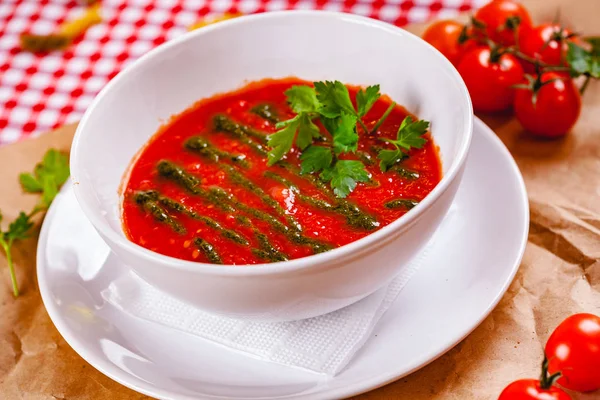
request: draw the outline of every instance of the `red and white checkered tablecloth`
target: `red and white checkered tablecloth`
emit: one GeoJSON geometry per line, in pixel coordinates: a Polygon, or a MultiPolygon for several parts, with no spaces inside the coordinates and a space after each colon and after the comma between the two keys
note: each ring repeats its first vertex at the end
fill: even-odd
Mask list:
{"type": "Polygon", "coordinates": [[[80,1],[72,0],[0,0],[0,145],[10,143],[57,127],[63,124],[77,121],[102,87],[124,67],[152,48],[187,31],[188,27],[202,18],[228,13],[252,13],[286,9],[322,9],[349,12],[383,20],[401,26],[411,22],[425,21],[435,16],[451,18],[461,11],[471,10],[487,0],[103,0],[101,8],[103,22],[91,28],[66,51],[37,55],[19,49],[19,35],[23,32],[48,34],[64,21],[76,17],[84,11],[80,1]]]}

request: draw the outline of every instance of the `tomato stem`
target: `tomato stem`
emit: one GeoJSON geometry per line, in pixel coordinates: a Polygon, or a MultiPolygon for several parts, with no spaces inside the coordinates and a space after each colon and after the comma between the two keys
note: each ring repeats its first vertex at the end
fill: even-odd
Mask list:
{"type": "Polygon", "coordinates": [[[540,387],[545,390],[550,389],[555,383],[557,379],[559,379],[562,375],[559,371],[551,375],[548,375],[549,360],[545,356],[542,365],[542,371],[540,379],[540,387]]]}
{"type": "Polygon", "coordinates": [[[588,86],[589,83],[591,79],[592,78],[588,75],[587,75],[579,91],[581,96],[582,95],[583,95],[588,86]]]}

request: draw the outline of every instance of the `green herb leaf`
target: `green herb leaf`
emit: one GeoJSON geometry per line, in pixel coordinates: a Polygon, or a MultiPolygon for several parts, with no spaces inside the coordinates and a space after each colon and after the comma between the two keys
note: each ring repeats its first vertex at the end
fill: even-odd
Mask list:
{"type": "Polygon", "coordinates": [[[302,150],[309,146],[313,142],[313,138],[317,138],[321,136],[320,130],[312,121],[310,117],[306,114],[302,113],[300,119],[298,130],[298,135],[296,141],[298,147],[302,150]]]}
{"type": "Polygon", "coordinates": [[[358,109],[358,113],[360,117],[364,117],[369,111],[378,99],[380,98],[381,94],[379,93],[380,85],[374,85],[366,88],[365,92],[361,89],[357,92],[356,100],[358,109]]]}
{"type": "Polygon", "coordinates": [[[347,87],[339,81],[327,81],[323,82],[314,82],[317,98],[321,105],[319,112],[322,115],[328,118],[335,118],[340,116],[343,110],[347,113],[356,115],[356,112],[350,98],[347,87]]]}
{"type": "Polygon", "coordinates": [[[333,136],[339,124],[339,118],[328,118],[321,115],[319,119],[327,131],[333,136]]]}
{"type": "Polygon", "coordinates": [[[294,86],[285,92],[287,99],[287,101],[290,106],[296,113],[309,112],[317,112],[320,106],[316,93],[314,88],[307,86],[294,86]]]}
{"type": "Polygon", "coordinates": [[[427,142],[421,135],[425,134],[429,126],[429,122],[424,120],[414,121],[411,116],[407,116],[400,125],[397,135],[397,140],[393,142],[398,146],[410,151],[411,147],[420,148],[427,142]]]}
{"type": "Polygon", "coordinates": [[[28,215],[23,212],[20,212],[19,216],[10,224],[8,230],[4,234],[5,241],[9,241],[24,239],[28,238],[30,235],[30,231],[33,226],[33,223],[28,215]]]}
{"type": "Polygon", "coordinates": [[[292,119],[278,123],[275,127],[282,128],[275,133],[268,136],[268,145],[271,149],[268,154],[268,165],[271,166],[281,159],[292,147],[297,129],[299,125],[302,116],[300,113],[292,119]]]}
{"type": "Polygon", "coordinates": [[[386,172],[395,164],[401,161],[407,157],[403,152],[398,149],[390,150],[386,149],[379,152],[378,157],[380,160],[380,168],[382,172],[386,172]]]}
{"type": "Polygon", "coordinates": [[[42,195],[41,204],[45,209],[49,209],[50,205],[58,193],[59,186],[57,185],[55,177],[50,175],[45,175],[40,179],[42,179],[43,191],[42,195]]]}
{"type": "Polygon", "coordinates": [[[342,153],[353,152],[357,150],[358,138],[358,134],[356,129],[357,117],[343,112],[339,120],[339,123],[333,137],[333,146],[335,154],[338,155],[342,153]]]}
{"type": "Polygon", "coordinates": [[[356,188],[358,182],[366,182],[369,180],[369,176],[362,162],[355,160],[338,160],[332,167],[324,170],[319,177],[326,181],[330,181],[330,184],[335,194],[339,197],[345,198],[346,196],[356,188]]]}
{"type": "Polygon", "coordinates": [[[318,172],[327,168],[331,165],[333,159],[331,149],[326,147],[313,145],[304,150],[300,157],[301,163],[301,174],[304,174],[314,172],[318,172]]]}
{"type": "Polygon", "coordinates": [[[404,153],[412,148],[422,148],[427,141],[427,140],[421,136],[426,133],[429,126],[429,122],[423,120],[413,121],[412,117],[408,116],[402,121],[397,133],[397,139],[395,140],[385,138],[380,140],[393,144],[396,149],[392,150],[384,149],[379,152],[378,157],[380,160],[380,168],[384,173],[396,163],[401,161],[408,156],[404,153]]]}
{"type": "MultiPolygon", "coordinates": [[[[570,74],[574,77],[584,75],[598,79],[600,78],[600,53],[595,47],[590,51],[586,50],[586,49],[571,42],[568,43],[567,61],[571,69],[570,74]]],[[[592,43],[593,47],[594,43],[592,43]]]]}
{"type": "Polygon", "coordinates": [[[33,174],[29,173],[23,173],[19,175],[19,180],[24,191],[31,193],[36,193],[43,192],[41,206],[48,207],[56,195],[60,186],[65,183],[69,176],[69,170],[68,159],[66,155],[54,149],[50,149],[46,153],[42,161],[36,165],[33,174]]]}
{"type": "Polygon", "coordinates": [[[26,192],[33,193],[42,192],[43,188],[37,178],[30,173],[21,173],[19,176],[19,180],[23,190],[26,192]]]}

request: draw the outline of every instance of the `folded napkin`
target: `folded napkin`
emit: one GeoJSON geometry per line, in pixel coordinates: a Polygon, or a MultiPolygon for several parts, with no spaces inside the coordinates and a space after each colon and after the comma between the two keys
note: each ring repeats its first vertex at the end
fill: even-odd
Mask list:
{"type": "MultiPolygon", "coordinates": [[[[233,319],[207,313],[171,297],[148,284],[132,272],[111,283],[102,294],[105,300],[127,313],[133,316],[191,334],[224,346],[229,349],[263,360],[333,376],[343,369],[369,338],[376,324],[384,313],[392,304],[402,289],[426,259],[434,241],[435,237],[421,253],[396,277],[386,286],[360,301],[337,311],[318,317],[297,321],[272,323],[233,319]]],[[[449,215],[443,223],[448,223],[449,215]]]]}
{"type": "MultiPolygon", "coordinates": [[[[394,301],[401,290],[426,259],[433,243],[429,243],[421,254],[385,287],[356,303],[330,314],[299,321],[271,323],[232,319],[206,313],[173,298],[152,287],[132,272],[125,273],[109,284],[101,294],[105,300],[130,315],[200,337],[246,355],[263,360],[334,376],[345,366],[369,338],[377,322],[394,301]]],[[[70,260],[77,260],[82,276],[95,275],[110,251],[81,211],[69,186],[57,199],[57,215],[62,223],[52,226],[48,245],[49,261],[60,265],[70,260]],[[78,231],[78,235],[62,234],[65,226],[78,231]]],[[[442,224],[449,224],[449,215],[442,224]]]]}

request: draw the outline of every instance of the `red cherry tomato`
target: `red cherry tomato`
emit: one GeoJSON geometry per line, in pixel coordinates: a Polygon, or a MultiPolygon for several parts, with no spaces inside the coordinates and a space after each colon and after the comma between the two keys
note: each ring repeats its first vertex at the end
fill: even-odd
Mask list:
{"type": "Polygon", "coordinates": [[[519,2],[508,0],[494,0],[479,9],[474,16],[476,20],[483,22],[486,26],[486,30],[489,37],[494,41],[503,45],[508,46],[515,44],[515,31],[507,27],[507,19],[514,17],[518,17],[520,21],[517,29],[519,36],[531,28],[532,24],[531,18],[527,10],[519,2]]]}
{"type": "MultiPolygon", "coordinates": [[[[570,79],[553,72],[543,73],[540,81],[542,85],[537,91],[535,102],[532,89],[520,88],[516,90],[514,105],[516,117],[524,128],[535,135],[551,138],[562,136],[568,132],[576,122],[579,116],[581,108],[581,98],[578,90],[570,79]]],[[[600,373],[600,362],[599,365],[599,375],[600,373]]]]}
{"type": "Polygon", "coordinates": [[[445,56],[453,65],[457,66],[464,54],[469,50],[476,47],[476,43],[470,39],[463,43],[459,43],[459,38],[461,33],[465,26],[453,20],[441,20],[431,24],[423,34],[423,39],[433,46],[445,56]]]}
{"type": "Polygon", "coordinates": [[[512,86],[521,82],[523,75],[523,70],[517,58],[510,54],[504,54],[492,60],[493,53],[489,47],[480,47],[468,52],[459,63],[458,70],[466,84],[472,100],[473,106],[476,111],[492,112],[505,110],[512,105],[515,91],[512,86]]]}
{"type": "Polygon", "coordinates": [[[575,314],[564,320],[555,330],[547,341],[545,353],[549,361],[549,369],[550,373],[561,372],[562,375],[557,382],[564,387],[579,392],[587,392],[600,389],[600,317],[590,314],[575,314]]]}
{"type": "MultiPolygon", "coordinates": [[[[521,52],[530,57],[551,65],[566,65],[566,54],[568,50],[568,46],[567,42],[572,40],[568,37],[572,33],[557,24],[548,23],[537,26],[519,36],[519,47],[521,52]]],[[[533,67],[529,62],[525,68],[533,72],[533,67]]]]}
{"type": "Polygon", "coordinates": [[[501,393],[498,400],[571,400],[571,397],[564,391],[556,387],[552,386],[546,389],[542,388],[539,380],[529,379],[522,379],[509,384],[501,393]]]}

